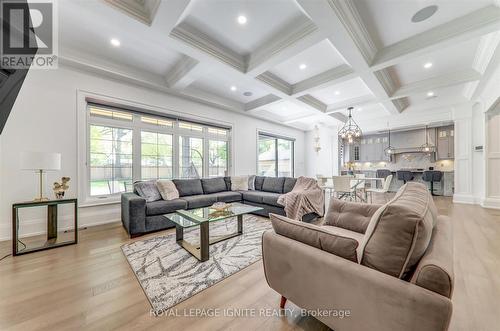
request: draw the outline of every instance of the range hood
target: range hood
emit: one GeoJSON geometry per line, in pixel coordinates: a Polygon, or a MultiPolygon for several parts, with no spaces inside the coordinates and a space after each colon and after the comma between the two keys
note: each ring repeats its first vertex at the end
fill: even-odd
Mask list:
{"type": "Polygon", "coordinates": [[[429,141],[431,145],[435,146],[436,129],[430,129],[426,132],[425,129],[415,129],[417,130],[403,131],[391,133],[391,139],[394,148],[393,155],[414,153],[412,154],[429,154],[434,155],[436,151],[435,147],[430,151],[423,151],[421,147],[427,141],[429,141]],[[426,141],[426,134],[428,138],[426,141]]]}

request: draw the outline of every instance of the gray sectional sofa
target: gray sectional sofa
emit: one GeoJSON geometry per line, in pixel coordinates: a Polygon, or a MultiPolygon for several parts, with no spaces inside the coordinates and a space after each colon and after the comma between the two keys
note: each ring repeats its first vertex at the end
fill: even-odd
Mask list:
{"type": "MultiPolygon", "coordinates": [[[[145,198],[141,197],[135,189],[133,193],[124,193],[121,197],[121,217],[123,225],[131,237],[139,236],[147,233],[171,228],[175,225],[163,215],[182,209],[192,209],[211,206],[216,202],[241,202],[245,204],[262,207],[263,209],[254,213],[261,216],[268,217],[270,213],[285,215],[284,207],[276,202],[279,196],[292,190],[296,182],[296,178],[282,177],[271,177],[255,176],[254,190],[242,191],[231,191],[231,177],[221,177],[205,179],[178,179],[172,180],[180,194],[178,199],[166,201],[161,199],[156,201],[147,202],[145,198]]],[[[303,217],[303,221],[310,221],[316,218],[317,214],[308,214],[303,217]]]]}

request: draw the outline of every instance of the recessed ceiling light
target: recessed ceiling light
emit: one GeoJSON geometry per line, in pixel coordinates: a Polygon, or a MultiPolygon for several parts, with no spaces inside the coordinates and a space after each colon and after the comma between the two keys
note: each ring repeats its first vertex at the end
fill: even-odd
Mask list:
{"type": "Polygon", "coordinates": [[[230,89],[232,91],[236,91],[237,90],[236,86],[231,86],[230,89]]]}
{"type": "Polygon", "coordinates": [[[334,94],[336,95],[340,95],[340,91],[335,91],[334,94]]]}
{"type": "Polygon", "coordinates": [[[427,96],[429,97],[433,97],[434,96],[434,92],[433,91],[429,91],[428,93],[427,91],[427,96]]]}
{"type": "Polygon", "coordinates": [[[428,19],[435,14],[438,9],[438,5],[432,5],[423,8],[418,11],[412,16],[411,21],[414,23],[416,23],[424,21],[428,19]]]}
{"type": "Polygon", "coordinates": [[[303,70],[307,68],[307,65],[305,64],[300,64],[299,67],[300,70],[303,70]]]}
{"type": "Polygon", "coordinates": [[[111,45],[116,46],[114,47],[118,47],[122,44],[121,43],[118,39],[114,38],[113,37],[110,41],[111,45]]]}
{"type": "Polygon", "coordinates": [[[431,68],[433,65],[433,63],[432,62],[428,62],[424,64],[424,68],[427,69],[431,68]]]}
{"type": "Polygon", "coordinates": [[[362,111],[364,109],[360,107],[361,108],[356,109],[359,111],[362,111]]]}
{"type": "Polygon", "coordinates": [[[237,17],[237,22],[241,25],[243,25],[247,23],[247,18],[245,16],[241,15],[237,17]]]}

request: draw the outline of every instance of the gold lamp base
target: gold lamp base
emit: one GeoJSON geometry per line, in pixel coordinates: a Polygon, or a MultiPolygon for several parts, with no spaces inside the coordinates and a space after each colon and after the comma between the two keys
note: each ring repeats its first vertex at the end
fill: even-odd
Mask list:
{"type": "Polygon", "coordinates": [[[39,196],[33,199],[34,202],[38,202],[49,201],[50,199],[46,197],[43,197],[43,173],[44,173],[43,169],[39,169],[37,172],[39,175],[39,196]]]}

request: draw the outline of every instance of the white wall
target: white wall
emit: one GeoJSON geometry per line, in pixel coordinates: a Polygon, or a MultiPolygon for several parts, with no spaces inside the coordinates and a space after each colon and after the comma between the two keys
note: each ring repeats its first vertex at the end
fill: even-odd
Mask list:
{"type": "MultiPolygon", "coordinates": [[[[34,174],[19,169],[19,152],[32,150],[37,151],[58,152],[62,153],[62,170],[48,174],[47,191],[50,195],[49,185],[63,175],[71,177],[69,196],[78,197],[77,132],[77,91],[82,90],[164,109],[168,111],[178,112],[190,117],[231,123],[233,127],[233,166],[234,174],[256,174],[256,132],[260,130],[295,138],[295,176],[304,175],[306,171],[304,161],[304,144],[305,132],[254,118],[238,113],[215,108],[189,101],[159,92],[97,76],[93,74],[62,66],[56,70],[31,70],[24,83],[0,140],[0,239],[9,239],[11,234],[11,222],[10,209],[12,203],[32,199],[36,192],[36,183],[34,174]]],[[[120,213],[119,205],[98,206],[79,208],[80,226],[98,224],[118,220],[120,213]]],[[[45,224],[42,213],[35,212],[27,215],[28,221],[24,222],[25,233],[37,233],[43,231],[45,224]]]]}
{"type": "Polygon", "coordinates": [[[306,132],[305,143],[306,148],[305,155],[305,161],[306,175],[310,177],[316,177],[316,175],[332,176],[338,174],[338,141],[337,136],[338,128],[333,126],[328,126],[318,125],[321,149],[318,153],[314,149],[315,144],[314,139],[316,134],[314,130],[306,132]]]}

